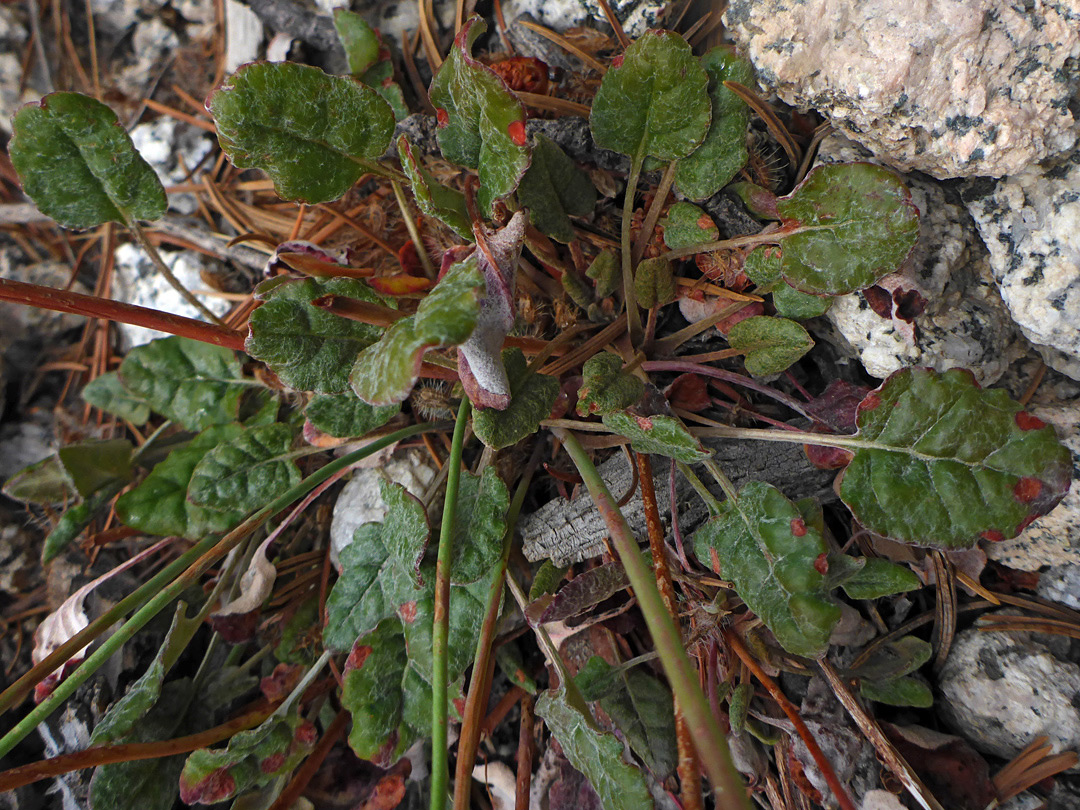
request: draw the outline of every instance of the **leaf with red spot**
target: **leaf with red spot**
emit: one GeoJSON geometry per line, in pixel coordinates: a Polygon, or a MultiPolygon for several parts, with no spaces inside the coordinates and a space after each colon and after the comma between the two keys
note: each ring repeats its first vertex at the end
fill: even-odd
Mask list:
{"type": "Polygon", "coordinates": [[[377,29],[373,29],[360,14],[337,7],[334,11],[334,25],[347,58],[350,73],[357,79],[373,89],[390,105],[397,121],[407,117],[409,113],[401,88],[393,79],[393,67],[390,50],[377,29]]]}
{"type": "Polygon", "coordinates": [[[601,352],[584,362],[582,384],[577,394],[577,412],[579,416],[602,415],[616,412],[633,405],[641,399],[645,391],[644,383],[634,375],[622,371],[623,363],[619,356],[610,352],[601,352]]]}
{"type": "Polygon", "coordinates": [[[516,189],[531,160],[524,132],[525,109],[504,81],[493,71],[473,58],[471,52],[474,42],[488,27],[481,18],[474,16],[465,23],[456,37],[446,60],[432,81],[429,93],[431,102],[437,109],[437,139],[444,157],[449,161],[478,171],[480,185],[477,196],[482,213],[490,213],[493,202],[506,196],[516,189]]]}
{"type": "Polygon", "coordinates": [[[602,417],[604,424],[618,434],[630,439],[632,448],[638,452],[662,455],[690,464],[696,463],[710,457],[711,453],[694,437],[678,419],[664,415],[641,416],[627,411],[606,414],[602,417]]]}
{"type": "Polygon", "coordinates": [[[948,549],[970,548],[980,537],[992,540],[1013,538],[1033,519],[1050,511],[1068,491],[1073,463],[1069,451],[1059,443],[1052,429],[1026,412],[1002,390],[982,390],[967,371],[954,369],[941,373],[924,369],[904,369],[894,374],[864,399],[857,412],[858,435],[844,445],[855,452],[844,474],[839,494],[862,524],[876,533],[916,545],[948,549]]]}
{"type": "Polygon", "coordinates": [[[238,733],[232,737],[225,749],[200,749],[191,753],[186,760],[180,779],[180,799],[187,804],[212,804],[226,800],[250,789],[261,787],[291,771],[309,755],[317,738],[317,733],[313,725],[296,714],[283,717],[273,716],[255,729],[238,733]]]}
{"type": "Polygon", "coordinates": [[[794,654],[813,657],[823,654],[828,648],[829,637],[840,616],[840,607],[829,597],[829,583],[821,569],[827,547],[820,529],[805,519],[799,508],[773,486],[760,482],[750,482],[743,487],[734,502],[724,501],[722,513],[711,519],[693,535],[694,552],[704,565],[718,566],[717,573],[734,583],[736,591],[749,608],[766,624],[783,647],[794,654]]]}
{"type": "Polygon", "coordinates": [[[673,250],[677,250],[719,240],[719,230],[711,216],[697,206],[686,202],[677,202],[668,209],[667,215],[659,222],[663,228],[664,245],[673,250]]]}

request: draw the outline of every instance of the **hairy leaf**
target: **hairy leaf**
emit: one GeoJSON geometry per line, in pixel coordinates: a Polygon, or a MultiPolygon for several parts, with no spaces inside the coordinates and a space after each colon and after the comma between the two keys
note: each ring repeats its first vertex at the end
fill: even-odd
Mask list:
{"type": "Polygon", "coordinates": [[[379,60],[380,42],[376,33],[361,15],[343,8],[335,8],[333,12],[333,23],[339,39],[345,52],[349,71],[353,76],[360,77],[379,60]]]}
{"type": "Polygon", "coordinates": [[[395,124],[393,110],[374,90],[350,78],[328,75],[314,67],[289,62],[271,63],[250,63],[228,78],[207,100],[207,108],[215,119],[220,146],[237,167],[263,169],[273,181],[276,193],[283,198],[311,203],[329,202],[343,196],[389,147],[395,124]]]}
{"type": "Polygon", "coordinates": [[[471,56],[472,45],[488,26],[481,18],[475,16],[467,20],[456,36],[448,56],[431,83],[429,94],[431,102],[436,108],[438,127],[436,134],[443,156],[450,162],[478,170],[480,185],[477,196],[482,213],[490,213],[493,202],[513,192],[530,164],[530,153],[526,141],[524,107],[501,78],[471,56]]]}
{"type": "Polygon", "coordinates": [[[829,637],[840,616],[840,609],[828,596],[824,575],[818,569],[826,559],[827,547],[820,531],[805,520],[797,507],[778,490],[763,482],[750,482],[743,487],[734,503],[727,501],[722,514],[711,519],[693,535],[695,553],[699,560],[733,583],[739,596],[766,624],[783,647],[794,654],[812,657],[823,654],[827,650],[829,637]]]}
{"type": "Polygon", "coordinates": [[[559,742],[571,764],[587,778],[598,795],[605,810],[644,810],[655,807],[641,771],[623,760],[623,744],[613,735],[599,731],[593,721],[567,700],[565,686],[560,686],[559,690],[547,692],[536,701],[535,711],[545,722],[552,734],[559,742]]]}
{"type": "Polygon", "coordinates": [[[125,223],[131,220],[156,220],[165,213],[167,206],[166,194],[152,167],[139,155],[126,131],[111,108],[92,98],[73,92],[57,92],[46,96],[38,102],[25,105],[16,114],[12,122],[13,136],[8,145],[8,153],[25,191],[43,213],[68,228],[90,228],[105,222],[125,223]]]}
{"type": "Polygon", "coordinates": [[[509,492],[493,467],[489,465],[479,477],[465,471],[461,476],[456,517],[453,534],[453,563],[451,569],[451,581],[456,584],[468,584],[490,574],[502,555],[503,538],[506,532],[506,514],[509,507],[509,492]]]}
{"type": "Polygon", "coordinates": [[[400,405],[373,406],[361,400],[350,391],[335,395],[320,395],[313,398],[304,412],[308,421],[316,430],[336,438],[348,438],[361,437],[390,421],[400,410],[400,405]]]}
{"type": "Polygon", "coordinates": [[[237,511],[249,512],[260,508],[282,494],[301,480],[301,472],[289,453],[292,442],[292,433],[286,424],[277,423],[247,428],[239,435],[214,447],[199,461],[192,474],[187,496],[194,505],[231,515],[237,511]]]}
{"type": "Polygon", "coordinates": [[[639,305],[645,308],[664,305],[674,300],[676,292],[673,269],[671,261],[663,257],[654,257],[642,261],[636,269],[634,281],[635,294],[639,305]]]}
{"type": "Polygon", "coordinates": [[[397,139],[398,151],[402,166],[411,183],[413,195],[421,212],[444,223],[459,236],[469,241],[474,241],[471,223],[467,210],[464,194],[439,183],[425,168],[419,158],[414,155],[408,137],[403,134],[397,139]]]}
{"type": "Polygon", "coordinates": [[[929,686],[920,678],[913,676],[907,676],[885,681],[860,681],[860,693],[865,699],[901,707],[928,708],[933,705],[933,694],[929,686]]]}
{"type": "Polygon", "coordinates": [[[708,89],[712,113],[711,122],[703,143],[692,154],[680,161],[676,169],[675,186],[685,196],[694,200],[703,200],[713,195],[726,185],[747,162],[746,132],[749,121],[749,110],[743,100],[723,85],[723,81],[733,81],[748,86],[754,85],[754,72],[748,61],[738,57],[730,48],[716,47],[701,57],[701,63],[708,76],[708,89]]]}
{"type": "Polygon", "coordinates": [[[115,415],[137,426],[145,424],[150,416],[150,409],[145,401],[128,390],[121,381],[117,372],[107,372],[98,376],[83,387],[80,395],[87,403],[101,410],[115,415]]]}
{"type": "Polygon", "coordinates": [[[630,439],[632,448],[639,453],[648,453],[666,456],[688,464],[698,463],[712,455],[685,427],[678,419],[663,415],[640,416],[626,411],[605,414],[602,418],[603,422],[616,433],[630,439]]]}
{"type": "Polygon", "coordinates": [[[743,352],[746,369],[754,376],[766,376],[779,373],[787,369],[813,347],[814,341],[802,326],[793,321],[775,317],[753,316],[736,323],[728,332],[727,337],[730,346],[743,352]]]}
{"type": "Polygon", "coordinates": [[[197,431],[212,425],[229,423],[237,418],[241,395],[247,387],[242,377],[242,369],[233,352],[229,349],[179,337],[171,337],[152,341],[130,351],[119,368],[120,380],[127,389],[142,399],[155,411],[183,425],[190,430],[197,431]]]}
{"type": "Polygon", "coordinates": [[[76,487],[58,455],[52,454],[41,460],[22,469],[9,477],[3,484],[3,494],[10,498],[28,503],[51,505],[65,503],[77,496],[76,487]]]}
{"type": "Polygon", "coordinates": [[[477,437],[486,445],[496,450],[513,445],[537,431],[540,421],[549,417],[559,393],[559,383],[555,378],[537,373],[528,373],[526,359],[519,348],[506,349],[502,354],[510,385],[511,399],[509,406],[504,410],[486,409],[475,412],[473,416],[473,429],[477,437]]]}
{"type": "Polygon", "coordinates": [[[569,216],[585,217],[593,211],[597,198],[596,190],[586,174],[578,168],[555,142],[541,134],[536,134],[533,150],[532,163],[521,180],[518,192],[518,200],[522,206],[529,209],[530,220],[536,228],[559,242],[568,243],[576,237],[569,216]]]}
{"type": "Polygon", "coordinates": [[[632,374],[622,372],[623,361],[619,356],[610,352],[601,352],[585,362],[583,368],[583,383],[578,392],[577,413],[581,416],[596,414],[602,415],[617,412],[638,402],[645,393],[644,383],[632,374]]]}
{"type": "Polygon", "coordinates": [[[112,500],[126,484],[122,482],[116,482],[102,488],[87,498],[81,503],[67,509],[42,543],[42,563],[47,564],[57,556],[86,529],[92,520],[99,516],[103,516],[109,507],[112,500]]]}
{"type": "MultiPolygon", "coordinates": [[[[879,558],[865,558],[865,564],[838,583],[851,599],[874,599],[899,593],[916,590],[921,587],[921,582],[915,573],[905,566],[879,558]]],[[[830,575],[833,567],[830,559],[830,575]]]]}
{"type": "Polygon", "coordinates": [[[1034,519],[1050,511],[1069,489],[1072,467],[1071,453],[1057,441],[1054,431],[1009,398],[1004,390],[982,390],[969,373],[957,368],[941,373],[925,369],[904,369],[895,373],[860,403],[856,418],[859,445],[843,475],[840,494],[860,522],[873,531],[915,545],[954,549],[971,547],[979,538],[998,540],[1014,537],[1034,519]]]}
{"type": "Polygon", "coordinates": [[[106,485],[117,482],[126,483],[131,480],[132,474],[131,470],[133,446],[128,439],[113,439],[101,441],[94,440],[72,443],[59,448],[58,456],[80,495],[87,497],[106,485]]]}
{"type": "Polygon", "coordinates": [[[621,278],[617,258],[611,250],[603,250],[596,257],[586,271],[586,276],[594,281],[596,298],[605,298],[612,295],[619,287],[621,278]]]}
{"type": "Polygon", "coordinates": [[[207,533],[228,531],[243,520],[245,514],[241,509],[226,513],[199,507],[187,499],[187,491],[195,468],[208,452],[219,445],[243,434],[243,427],[235,423],[207,428],[183,447],[172,450],[166,459],[158,463],[146,478],[134,489],[120,496],[116,504],[117,515],[124,524],[150,534],[164,536],[175,535],[198,540],[207,533]]]}
{"type": "Polygon", "coordinates": [[[600,565],[579,574],[560,588],[553,598],[540,599],[528,607],[529,619],[535,623],[543,623],[564,621],[582,614],[628,587],[629,581],[621,564],[616,561],[600,565]]]}
{"type": "Polygon", "coordinates": [[[250,333],[245,344],[246,351],[253,357],[266,363],[284,383],[297,390],[310,390],[320,394],[336,394],[347,390],[349,369],[359,353],[379,339],[383,330],[379,327],[340,317],[312,304],[313,300],[326,295],[336,295],[386,305],[385,301],[361,281],[343,278],[321,279],[283,279],[279,277],[258,287],[255,295],[264,301],[250,316],[250,333]]]}
{"type": "Polygon", "coordinates": [[[885,643],[877,647],[869,659],[851,672],[854,677],[876,681],[890,680],[911,674],[928,662],[933,654],[933,648],[931,644],[914,636],[908,635],[885,643]]]}
{"type": "Polygon", "coordinates": [[[324,631],[324,643],[331,649],[342,651],[350,649],[358,637],[373,630],[382,619],[398,615],[400,606],[416,599],[422,585],[421,562],[430,532],[423,506],[402,487],[385,481],[380,483],[381,496],[388,510],[383,523],[366,523],[356,529],[352,542],[339,554],[342,574],[331,591],[326,604],[327,625],[324,631]]]}
{"type": "Polygon", "coordinates": [[[783,227],[776,234],[782,248],[781,269],[784,277],[795,289],[814,294],[842,294],[869,287],[882,277],[899,269],[914,247],[918,237],[919,213],[902,181],[888,169],[869,163],[823,165],[815,168],[789,195],[776,199],[776,206],[783,227]]]}
{"type": "Polygon", "coordinates": [[[485,282],[478,265],[478,257],[474,254],[452,266],[419,306],[415,314],[397,321],[387,329],[379,341],[361,352],[352,369],[349,380],[353,390],[362,400],[374,405],[389,405],[405,400],[418,378],[424,352],[431,348],[458,345],[467,340],[476,326],[480,310],[479,298],[485,282]]]}
{"type": "Polygon", "coordinates": [[[664,780],[675,771],[678,760],[673,705],[671,691],[659,680],[641,667],[633,667],[629,669],[615,668],[598,656],[592,656],[574,680],[587,700],[596,700],[628,741],[632,749],[646,764],[657,779],[664,780]],[[590,695],[582,685],[583,679],[610,683],[600,694],[590,695]]]}
{"type": "Polygon", "coordinates": [[[674,32],[649,30],[627,48],[621,65],[608,70],[594,99],[590,115],[590,125],[596,145],[642,160],[646,155],[669,161],[685,157],[701,144],[707,133],[711,119],[711,104],[707,90],[709,78],[684,39],[674,32]]]}
{"type": "Polygon", "coordinates": [[[718,240],[719,230],[711,216],[699,207],[688,202],[677,202],[669,208],[666,216],[659,221],[663,229],[664,242],[669,249],[676,250],[718,240]]]}
{"type": "Polygon", "coordinates": [[[318,736],[316,726],[298,715],[281,716],[273,715],[256,728],[233,735],[225,749],[199,749],[188,755],[179,779],[180,799],[187,804],[213,804],[233,797],[252,788],[258,788],[290,772],[311,753],[318,736]]]}
{"type": "Polygon", "coordinates": [[[824,315],[833,303],[834,298],[806,293],[796,289],[786,282],[781,281],[772,289],[773,303],[779,316],[796,320],[804,320],[824,315]]]}

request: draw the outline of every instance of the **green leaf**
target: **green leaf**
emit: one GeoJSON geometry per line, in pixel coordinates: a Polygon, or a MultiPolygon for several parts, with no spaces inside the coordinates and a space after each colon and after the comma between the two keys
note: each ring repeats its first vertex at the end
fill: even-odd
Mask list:
{"type": "Polygon", "coordinates": [[[747,60],[737,57],[732,49],[717,46],[701,57],[701,63],[708,76],[708,90],[712,112],[711,124],[702,145],[677,165],[675,177],[676,188],[689,199],[703,200],[713,195],[730,182],[747,161],[746,132],[750,117],[748,108],[743,100],[722,84],[725,80],[753,87],[755,79],[753,69],[747,60]]]}
{"type": "Polygon", "coordinates": [[[709,78],[684,39],[674,32],[649,30],[626,49],[622,64],[607,71],[592,104],[590,122],[593,138],[598,146],[628,155],[637,160],[650,156],[669,161],[685,157],[702,143],[709,128],[712,115],[708,89],[709,78]]]}
{"type": "Polygon", "coordinates": [[[577,414],[584,417],[594,414],[602,415],[619,411],[637,403],[645,393],[644,383],[632,374],[622,372],[623,361],[619,356],[610,352],[601,352],[585,362],[583,368],[583,383],[578,392],[577,414]]]}
{"type": "Polygon", "coordinates": [[[588,176],[578,168],[555,142],[541,134],[536,134],[531,164],[519,183],[518,200],[523,207],[528,208],[532,224],[545,234],[562,243],[569,243],[576,237],[569,216],[583,217],[593,212],[597,198],[596,190],[588,176]]]}
{"type": "Polygon", "coordinates": [[[188,500],[197,506],[227,514],[256,511],[300,482],[302,475],[290,453],[293,436],[287,425],[277,423],[246,428],[241,434],[214,447],[199,461],[193,471],[187,493],[188,500]]]}
{"type": "Polygon", "coordinates": [[[773,289],[777,283],[781,281],[781,249],[774,245],[765,245],[754,249],[746,256],[743,271],[752,282],[760,288],[759,292],[767,292],[773,289]]]}
{"type": "Polygon", "coordinates": [[[860,686],[860,692],[864,698],[894,706],[904,707],[927,708],[933,706],[933,694],[929,686],[920,678],[909,676],[887,681],[861,681],[860,686]]]}
{"type": "Polygon", "coordinates": [[[536,701],[535,711],[545,722],[552,734],[559,742],[570,763],[587,778],[599,797],[601,806],[607,810],[642,810],[655,807],[641,771],[623,760],[623,745],[614,735],[599,731],[591,719],[567,701],[565,685],[557,690],[547,692],[536,701]]]}
{"type": "Polygon", "coordinates": [[[265,283],[256,290],[256,296],[264,301],[255,309],[250,318],[250,332],[244,348],[253,357],[266,363],[285,384],[297,390],[309,390],[321,394],[338,394],[348,389],[348,371],[359,352],[376,342],[383,333],[383,328],[340,317],[313,305],[311,301],[326,295],[336,295],[386,305],[385,301],[361,281],[352,279],[298,279],[288,278],[265,283]]]}
{"type": "Polygon", "coordinates": [[[672,262],[662,256],[643,260],[636,269],[634,281],[635,294],[638,304],[645,308],[649,308],[666,304],[674,300],[676,292],[672,262]]]}
{"type": "Polygon", "coordinates": [[[871,286],[882,277],[899,269],[914,247],[918,237],[919,215],[908,189],[894,173],[882,167],[867,163],[819,165],[788,195],[777,199],[776,204],[783,227],[775,234],[782,248],[781,264],[783,277],[796,289],[813,294],[843,294],[871,286]]]}
{"type": "Polygon", "coordinates": [[[596,297],[602,299],[610,296],[620,287],[621,279],[618,261],[613,251],[603,250],[596,257],[586,271],[586,276],[595,282],[595,291],[596,297]]]}
{"type": "Polygon", "coordinates": [[[360,77],[361,81],[375,90],[391,108],[396,121],[402,121],[410,115],[410,111],[406,102],[401,86],[393,80],[394,70],[389,47],[384,44],[380,54],[380,60],[360,77]]]}
{"type": "Polygon", "coordinates": [[[825,578],[817,567],[826,557],[827,547],[820,531],[806,522],[796,506],[774,487],[761,482],[750,482],[743,487],[734,503],[725,501],[723,513],[709,520],[693,537],[695,554],[701,562],[734,583],[736,592],[752,611],[762,619],[785,649],[797,655],[815,657],[827,651],[829,637],[840,616],[840,607],[829,599],[825,578]]]}
{"type": "Polygon", "coordinates": [[[623,411],[603,415],[602,420],[613,432],[631,439],[631,446],[635,451],[666,456],[688,464],[693,464],[710,457],[712,453],[702,446],[700,441],[690,434],[679,419],[663,415],[642,416],[623,411]]]}
{"type": "Polygon", "coordinates": [[[120,496],[116,504],[117,515],[124,524],[150,534],[164,536],[175,535],[197,540],[207,533],[228,531],[243,520],[245,513],[239,510],[224,513],[199,507],[187,499],[187,491],[195,468],[208,452],[223,443],[242,435],[244,428],[236,423],[207,428],[185,446],[172,450],[166,459],[156,465],[147,477],[134,489],[120,496]]]}
{"type": "Polygon", "coordinates": [[[780,373],[788,368],[814,346],[814,342],[805,329],[796,322],[777,317],[753,316],[734,324],[726,335],[730,346],[744,353],[744,361],[747,371],[758,377],[780,373]]]}
{"type": "Polygon", "coordinates": [[[537,695],[538,688],[535,679],[530,675],[519,647],[513,640],[497,646],[494,652],[496,663],[500,670],[512,684],[518,686],[531,695],[537,695]]]}
{"type": "Polygon", "coordinates": [[[858,445],[841,481],[840,495],[862,525],[876,533],[916,545],[950,549],[969,548],[980,538],[999,540],[1014,537],[1035,518],[1049,512],[1068,491],[1072,470],[1071,453],[1057,441],[1054,431],[1009,398],[1005,390],[982,390],[968,371],[955,368],[942,373],[926,369],[904,369],[895,373],[860,403],[856,417],[858,445]]]}
{"type": "Polygon", "coordinates": [[[378,61],[381,47],[378,36],[362,16],[344,8],[335,8],[333,12],[333,22],[339,39],[345,52],[350,73],[358,77],[362,75],[378,61]]]}
{"type": "Polygon", "coordinates": [[[468,584],[490,574],[502,556],[503,539],[506,532],[506,514],[509,507],[509,492],[493,467],[488,466],[480,477],[466,471],[461,475],[456,518],[453,533],[453,563],[451,569],[451,582],[457,584],[468,584]]]}
{"type": "Polygon", "coordinates": [[[749,212],[756,217],[763,219],[782,219],[777,209],[777,196],[770,190],[751,182],[742,181],[732,185],[731,190],[744,204],[749,212]]]}
{"type": "Polygon", "coordinates": [[[237,418],[241,396],[247,386],[242,376],[242,369],[233,351],[225,348],[178,337],[171,337],[152,341],[130,351],[119,368],[120,380],[127,389],[147,403],[151,409],[183,425],[190,430],[197,431],[212,425],[229,423],[237,418]]]}
{"type": "Polygon", "coordinates": [[[438,124],[436,135],[443,156],[449,161],[478,171],[480,182],[477,197],[481,212],[490,214],[493,202],[514,191],[529,165],[530,155],[526,140],[524,107],[501,78],[470,55],[474,42],[488,27],[481,18],[474,16],[465,22],[455,39],[447,58],[432,81],[429,94],[431,102],[436,108],[438,124]]]}
{"type": "Polygon", "coordinates": [[[77,93],[57,92],[22,107],[13,118],[13,136],[8,145],[8,153],[25,191],[43,213],[68,228],[90,228],[106,222],[124,223],[134,220],[156,220],[164,214],[167,207],[166,194],[152,167],[139,155],[126,131],[111,108],[94,99],[77,93]]]}
{"type": "Polygon", "coordinates": [[[675,771],[678,761],[672,693],[664,684],[641,667],[615,668],[598,656],[592,656],[575,679],[576,684],[588,700],[597,700],[630,745],[635,754],[642,759],[656,778],[662,781],[675,771]],[[582,680],[591,681],[588,685],[592,690],[582,686],[582,680]],[[588,691],[593,691],[596,697],[590,697],[588,691]]]}
{"type": "Polygon", "coordinates": [[[877,647],[869,659],[850,673],[855,677],[873,681],[882,681],[895,679],[913,673],[929,661],[934,651],[931,644],[916,637],[908,635],[886,643],[877,647]]]}
{"type": "Polygon", "coordinates": [[[421,212],[442,222],[459,236],[469,241],[474,241],[471,222],[467,209],[464,194],[439,183],[424,167],[421,161],[413,154],[412,146],[405,134],[398,138],[398,151],[402,166],[412,185],[413,195],[421,212]]]}
{"type": "Polygon", "coordinates": [[[125,482],[116,482],[104,487],[87,498],[81,503],[66,510],[53,529],[46,537],[42,546],[42,563],[48,563],[57,556],[86,529],[92,520],[99,516],[103,516],[116,494],[125,486],[125,482]]]}
{"type": "Polygon", "coordinates": [[[899,593],[917,590],[922,586],[919,578],[908,567],[879,558],[866,558],[864,566],[840,583],[847,595],[853,599],[874,599],[899,593]]]}
{"type": "Polygon", "coordinates": [[[669,208],[666,216],[659,221],[663,231],[665,245],[670,249],[675,250],[719,240],[719,230],[711,216],[697,206],[686,202],[677,202],[669,208]]]}
{"type": "Polygon", "coordinates": [[[108,372],[98,376],[82,388],[81,396],[87,403],[101,410],[115,415],[137,426],[145,424],[150,416],[150,409],[146,402],[129,391],[122,383],[117,372],[108,372]]]}
{"type": "Polygon", "coordinates": [[[568,568],[558,566],[549,559],[545,559],[534,577],[529,593],[529,601],[534,601],[544,595],[554,593],[567,573],[568,568]]]}
{"type": "Polygon", "coordinates": [[[63,446],[58,452],[58,456],[80,495],[86,497],[107,485],[118,482],[125,483],[131,480],[132,475],[131,471],[133,446],[128,439],[111,439],[113,440],[76,442],[63,446]]]}
{"type": "Polygon", "coordinates": [[[752,684],[745,682],[735,687],[729,699],[729,721],[732,728],[736,733],[745,730],[749,710],[754,691],[752,684]]]}
{"type": "Polygon", "coordinates": [[[804,320],[824,315],[832,305],[834,298],[801,292],[785,282],[780,282],[772,291],[774,305],[779,316],[799,320],[804,320]]]}
{"type": "Polygon", "coordinates": [[[41,460],[24,468],[10,476],[4,483],[2,491],[7,497],[27,503],[49,505],[64,504],[77,496],[76,487],[58,455],[52,454],[41,460]]]}
{"type": "MultiPolygon", "coordinates": [[[[101,766],[95,770],[90,785],[89,797],[92,810],[171,810],[176,803],[178,795],[178,781],[184,762],[183,754],[168,757],[116,763],[101,766]]],[[[165,741],[203,730],[212,724],[212,715],[202,701],[193,699],[194,693],[192,681],[186,678],[165,683],[155,704],[133,725],[129,734],[123,739],[123,743],[141,743],[165,741]]]]}
{"type": "Polygon", "coordinates": [[[327,625],[324,631],[324,642],[328,648],[340,651],[349,650],[357,638],[372,631],[382,619],[395,616],[400,605],[414,599],[422,580],[421,563],[430,533],[425,512],[421,504],[401,486],[384,481],[380,485],[381,496],[388,509],[384,522],[363,524],[355,530],[352,542],[339,553],[342,575],[335,584],[326,602],[327,625]]]}
{"type": "Polygon", "coordinates": [[[360,437],[384,425],[400,412],[400,405],[396,404],[387,406],[376,407],[363,402],[350,391],[335,395],[318,395],[312,399],[305,411],[308,422],[318,431],[336,438],[349,438],[360,437]]]}
{"type": "Polygon", "coordinates": [[[535,373],[528,373],[526,360],[520,349],[514,348],[503,351],[502,356],[510,382],[511,404],[504,410],[487,409],[475,411],[473,415],[473,429],[477,437],[486,445],[496,450],[513,445],[537,431],[540,421],[549,417],[560,390],[558,380],[552,377],[535,373]]]}
{"type": "Polygon", "coordinates": [[[291,772],[310,754],[318,737],[317,728],[310,722],[297,715],[281,716],[273,715],[256,728],[238,733],[230,739],[226,749],[198,749],[188,756],[179,779],[180,799],[187,804],[213,804],[227,799],[253,788],[257,788],[291,772]]]}
{"type": "Polygon", "coordinates": [[[371,171],[390,144],[395,124],[393,110],[374,90],[350,78],[327,75],[317,68],[290,62],[272,63],[260,62],[247,65],[229,77],[207,100],[207,107],[215,119],[220,146],[238,168],[260,168],[272,178],[277,195],[285,199],[316,203],[338,200],[364,173],[371,171]]]}
{"type": "Polygon", "coordinates": [[[353,391],[364,401],[374,405],[387,405],[400,402],[408,396],[419,374],[424,352],[431,348],[459,345],[469,338],[475,328],[480,310],[479,298],[484,289],[484,279],[478,267],[478,258],[474,252],[466,259],[453,265],[435,287],[420,304],[415,314],[397,321],[388,328],[378,342],[362,351],[356,360],[349,378],[353,391]]]}

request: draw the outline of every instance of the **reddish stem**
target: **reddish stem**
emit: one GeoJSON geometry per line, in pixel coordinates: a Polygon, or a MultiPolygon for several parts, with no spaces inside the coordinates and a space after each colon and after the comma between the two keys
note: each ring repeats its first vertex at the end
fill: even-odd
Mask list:
{"type": "Polygon", "coordinates": [[[0,299],[33,307],[120,322],[173,334],[243,352],[246,332],[236,330],[157,310],[63,290],[6,279],[0,279],[0,299]]]}

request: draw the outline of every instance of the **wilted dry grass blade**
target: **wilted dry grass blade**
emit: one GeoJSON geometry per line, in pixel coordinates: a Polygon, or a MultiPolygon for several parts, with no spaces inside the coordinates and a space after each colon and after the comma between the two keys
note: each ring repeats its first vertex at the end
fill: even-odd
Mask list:
{"type": "Polygon", "coordinates": [[[992,782],[998,795],[998,803],[1005,802],[1045,779],[1076,766],[1080,758],[1074,750],[1051,755],[1052,748],[1047,737],[1041,736],[1035,739],[1011,761],[992,777],[992,782]]]}

